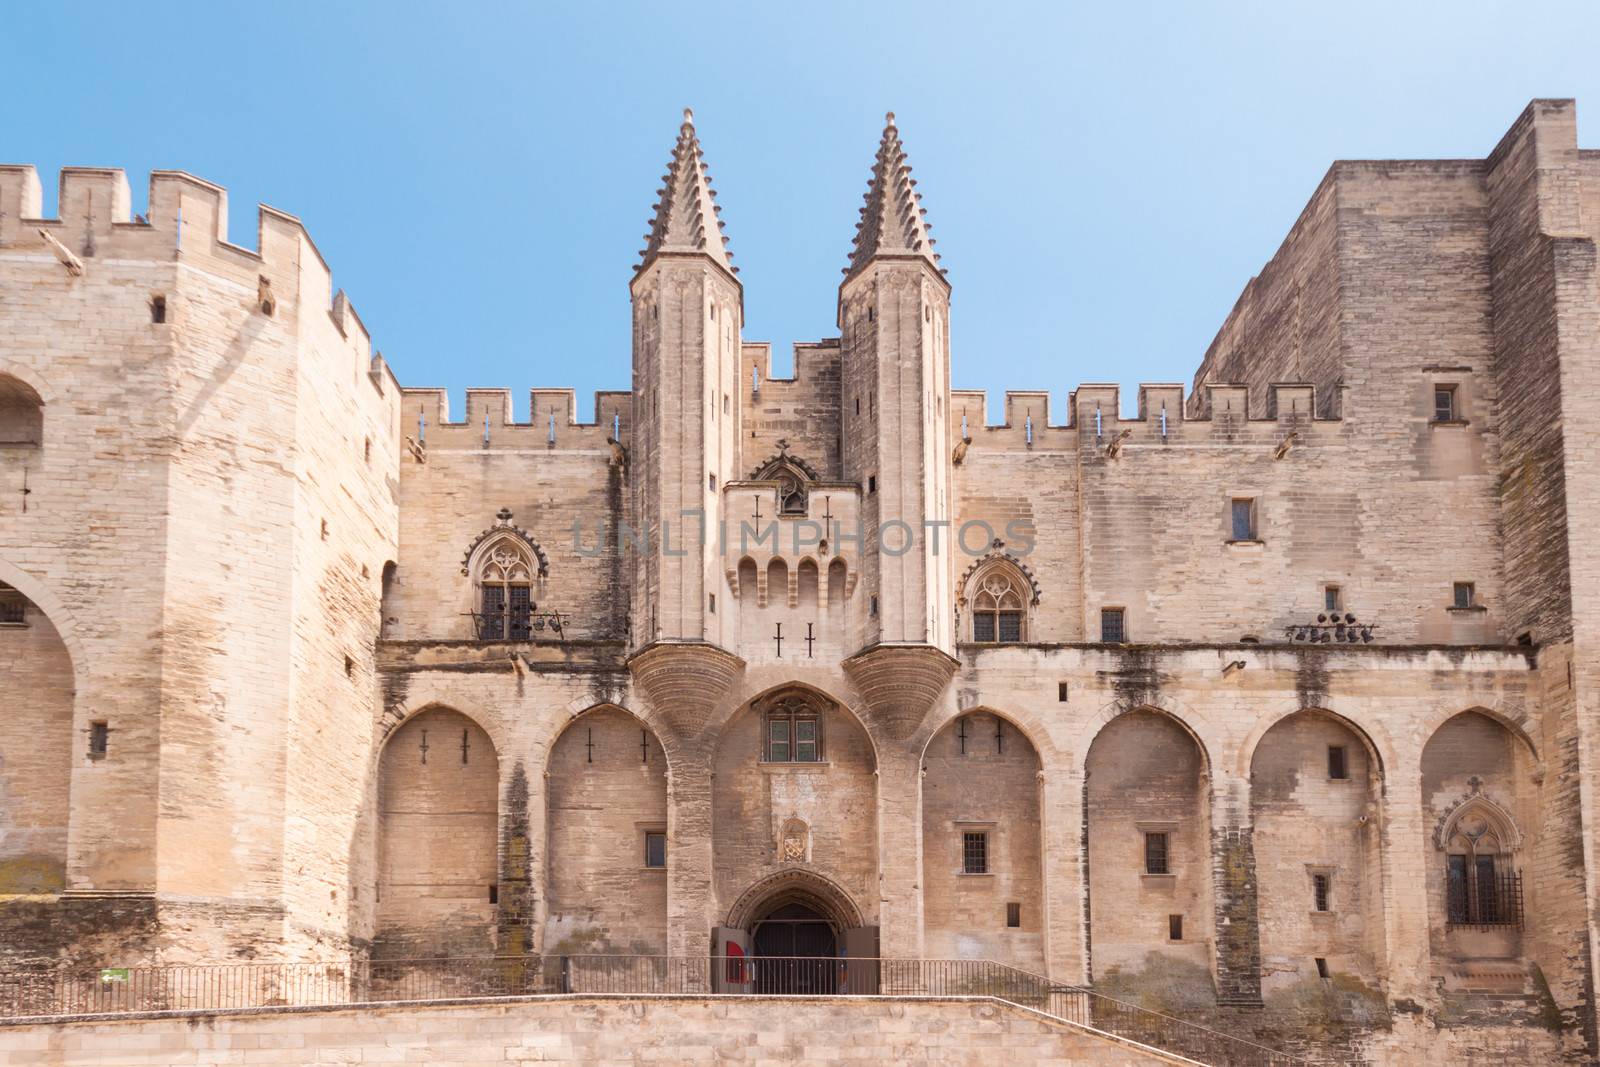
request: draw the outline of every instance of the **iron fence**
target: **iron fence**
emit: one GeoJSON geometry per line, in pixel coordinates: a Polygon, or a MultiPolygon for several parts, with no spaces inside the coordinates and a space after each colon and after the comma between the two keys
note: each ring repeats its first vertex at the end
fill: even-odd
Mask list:
{"type": "Polygon", "coordinates": [[[0,974],[0,1017],[14,1019],[158,1011],[195,1011],[292,1006],[338,1006],[380,1002],[414,1002],[548,994],[650,995],[987,996],[1205,1063],[1243,1067],[1286,1067],[1308,1061],[1184,1019],[1176,1018],[993,961],[813,957],[564,955],[238,964],[17,971],[0,974]]]}

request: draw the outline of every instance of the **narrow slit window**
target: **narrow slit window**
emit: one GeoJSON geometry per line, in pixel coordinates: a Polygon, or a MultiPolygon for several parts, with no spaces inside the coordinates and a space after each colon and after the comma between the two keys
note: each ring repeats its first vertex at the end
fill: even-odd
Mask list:
{"type": "Polygon", "coordinates": [[[1068,702],[1069,696],[1069,685],[1066,681],[1058,682],[1058,702],[1068,702]]]}
{"type": "Polygon", "coordinates": [[[989,870],[988,861],[988,834],[984,832],[964,832],[962,844],[963,873],[971,875],[976,874],[987,874],[989,870]]]}
{"type": "Polygon", "coordinates": [[[1331,584],[1324,587],[1324,612],[1337,612],[1342,611],[1341,586],[1331,584]]]}
{"type": "Polygon", "coordinates": [[[1006,907],[1006,926],[1009,928],[1020,928],[1021,924],[1020,902],[1009,902],[1006,907]]]}
{"type": "Polygon", "coordinates": [[[1329,746],[1327,750],[1328,778],[1332,780],[1345,780],[1349,778],[1347,759],[1347,749],[1343,746],[1329,746]]]}
{"type": "Polygon", "coordinates": [[[1315,959],[1315,964],[1319,978],[1326,979],[1330,977],[1329,967],[1326,959],[1319,957],[1315,959]]]}
{"type": "Polygon", "coordinates": [[[1330,876],[1324,873],[1313,874],[1313,887],[1314,909],[1318,912],[1328,912],[1330,908],[1330,897],[1331,883],[1330,876]]]}
{"type": "Polygon", "coordinates": [[[1166,875],[1170,873],[1169,836],[1168,832],[1147,832],[1144,836],[1145,866],[1144,873],[1154,875],[1166,875]]]}
{"type": "Polygon", "coordinates": [[[166,323],[167,309],[165,296],[157,295],[152,297],[150,302],[151,320],[153,324],[161,324],[166,323]]]}
{"type": "Polygon", "coordinates": [[[90,724],[88,756],[92,759],[103,759],[108,753],[109,732],[108,723],[104,721],[95,721],[90,724]]]}
{"type": "Polygon", "coordinates": [[[498,903],[498,884],[492,884],[487,887],[488,893],[488,902],[493,905],[498,903]]]}
{"type": "Polygon", "coordinates": [[[1168,936],[1170,941],[1183,941],[1183,916],[1180,914],[1170,914],[1168,918],[1168,936]]]}

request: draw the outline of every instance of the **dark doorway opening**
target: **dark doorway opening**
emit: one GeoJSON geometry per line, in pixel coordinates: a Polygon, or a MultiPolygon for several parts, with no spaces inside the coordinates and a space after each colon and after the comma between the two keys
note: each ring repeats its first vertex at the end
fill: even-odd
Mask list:
{"type": "Polygon", "coordinates": [[[804,904],[790,903],[776,909],[754,924],[753,941],[755,992],[763,994],[832,994],[838,991],[837,939],[833,927],[821,914],[804,904]]]}

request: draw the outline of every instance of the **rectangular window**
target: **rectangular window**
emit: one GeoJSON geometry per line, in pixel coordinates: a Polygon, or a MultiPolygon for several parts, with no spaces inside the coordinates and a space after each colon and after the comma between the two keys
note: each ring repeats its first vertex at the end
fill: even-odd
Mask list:
{"type": "Polygon", "coordinates": [[[868,482],[868,493],[870,494],[875,493],[877,488],[875,475],[869,475],[868,482]]]}
{"type": "Polygon", "coordinates": [[[1069,685],[1066,681],[1058,682],[1058,702],[1068,702],[1069,696],[1069,685]]]}
{"type": "Polygon", "coordinates": [[[1328,912],[1330,908],[1330,876],[1323,873],[1313,874],[1314,909],[1318,912],[1328,912]]]}
{"type": "Polygon", "coordinates": [[[150,302],[151,316],[152,323],[159,324],[165,323],[166,319],[166,301],[164,296],[157,295],[152,297],[150,302]]]}
{"type": "Polygon", "coordinates": [[[997,613],[998,622],[999,642],[1021,642],[1021,613],[1012,611],[1002,611],[997,613]]]}
{"type": "Polygon", "coordinates": [[[1337,585],[1326,585],[1324,589],[1324,612],[1338,612],[1342,610],[1342,603],[1341,588],[1337,585]]]}
{"type": "Polygon", "coordinates": [[[507,636],[513,640],[528,640],[531,636],[531,618],[532,604],[530,587],[525,585],[513,585],[508,587],[509,597],[507,625],[507,636]]]}
{"type": "Polygon", "coordinates": [[[25,609],[24,602],[20,598],[0,597],[0,624],[15,625],[23,625],[25,621],[25,609]]]}
{"type": "Polygon", "coordinates": [[[1124,643],[1126,639],[1126,632],[1123,608],[1103,608],[1101,612],[1101,642],[1106,643],[1124,643]]]}
{"type": "Polygon", "coordinates": [[[1449,422],[1458,420],[1457,395],[1457,387],[1452,384],[1447,385],[1435,385],[1434,390],[1434,422],[1449,422]]]}
{"type": "Polygon", "coordinates": [[[1473,583],[1467,582],[1455,582],[1453,586],[1453,607],[1457,609],[1469,609],[1475,606],[1475,587],[1473,583]]]}
{"type": "Polygon", "coordinates": [[[1006,924],[1008,928],[1020,928],[1021,924],[1020,903],[1016,902],[1007,903],[1007,915],[1006,924]]]}
{"type": "Polygon", "coordinates": [[[975,642],[994,642],[996,638],[995,613],[981,612],[973,616],[973,634],[975,642]]]}
{"type": "Polygon", "coordinates": [[[488,893],[488,900],[491,905],[498,904],[498,884],[492,884],[487,887],[488,893]]]}
{"type": "Polygon", "coordinates": [[[964,832],[962,846],[963,874],[987,874],[989,869],[987,852],[988,836],[987,832],[964,832]]]}
{"type": "Polygon", "coordinates": [[[769,721],[768,732],[768,761],[773,762],[790,762],[789,720],[776,718],[769,721]]]}
{"type": "Polygon", "coordinates": [[[709,613],[715,614],[716,610],[716,597],[714,593],[708,595],[709,607],[709,613]]]}
{"type": "Polygon", "coordinates": [[[665,832],[653,831],[645,833],[645,867],[650,868],[664,868],[666,864],[666,853],[667,841],[665,832]]]}
{"type": "Polygon", "coordinates": [[[1169,940],[1174,941],[1182,941],[1183,937],[1183,916],[1180,914],[1171,914],[1169,917],[1169,927],[1168,932],[1169,940]]]}
{"type": "Polygon", "coordinates": [[[1330,977],[1329,967],[1326,958],[1319,957],[1314,959],[1319,978],[1326,979],[1330,977]]]}
{"type": "Polygon", "coordinates": [[[97,721],[90,724],[88,756],[92,759],[102,759],[107,755],[109,735],[108,723],[104,721],[97,721]]]}
{"type": "Polygon", "coordinates": [[[1145,856],[1145,874],[1165,875],[1170,873],[1169,860],[1169,835],[1165,832],[1148,832],[1144,834],[1145,856]]]}
{"type": "Polygon", "coordinates": [[[818,743],[818,725],[815,719],[795,719],[794,724],[795,737],[794,742],[794,759],[798,762],[817,762],[819,758],[818,743]]]}
{"type": "Polygon", "coordinates": [[[1235,541],[1247,541],[1256,539],[1255,502],[1253,498],[1236,498],[1231,501],[1231,539],[1235,541]]]}
{"type": "Polygon", "coordinates": [[[1345,746],[1328,746],[1327,752],[1328,772],[1328,778],[1334,780],[1344,780],[1348,778],[1347,753],[1345,746]]]}

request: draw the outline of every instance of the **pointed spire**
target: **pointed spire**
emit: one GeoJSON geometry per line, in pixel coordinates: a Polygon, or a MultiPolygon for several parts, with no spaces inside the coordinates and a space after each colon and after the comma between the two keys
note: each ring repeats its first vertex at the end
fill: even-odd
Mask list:
{"type": "Polygon", "coordinates": [[[732,254],[728,251],[711,182],[695,130],[692,110],[684,108],[684,117],[654,213],[638,269],[643,270],[660,252],[701,253],[732,273],[738,272],[731,264],[732,254]]]}
{"type": "Polygon", "coordinates": [[[889,111],[870,180],[848,267],[843,271],[848,278],[860,272],[876,256],[922,256],[938,269],[939,256],[932,251],[935,242],[929,235],[930,226],[927,222],[895,120],[894,113],[889,111]]]}

